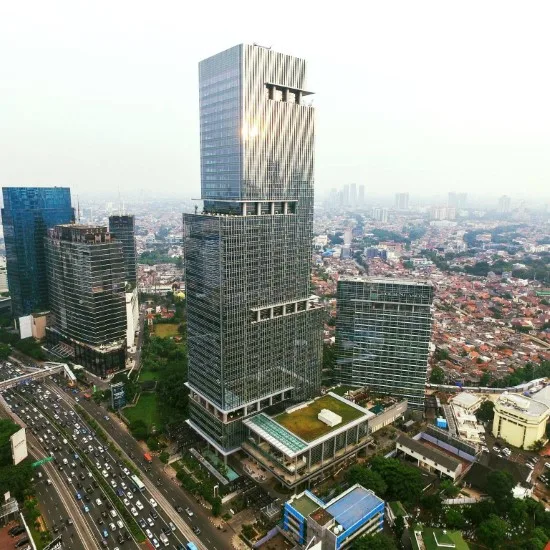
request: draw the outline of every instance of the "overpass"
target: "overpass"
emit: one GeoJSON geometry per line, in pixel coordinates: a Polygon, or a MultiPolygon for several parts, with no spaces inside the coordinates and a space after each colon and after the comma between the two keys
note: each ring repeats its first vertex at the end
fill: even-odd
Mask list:
{"type": "Polygon", "coordinates": [[[29,372],[10,379],[0,381],[0,392],[7,389],[30,381],[42,379],[57,373],[64,372],[69,379],[74,382],[76,378],[66,363],[59,363],[45,362],[43,368],[39,369],[32,369],[32,372],[29,372]]]}

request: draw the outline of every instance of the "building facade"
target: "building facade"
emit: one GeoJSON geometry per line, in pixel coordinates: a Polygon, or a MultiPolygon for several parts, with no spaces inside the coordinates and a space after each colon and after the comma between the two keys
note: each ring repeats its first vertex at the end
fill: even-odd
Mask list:
{"type": "Polygon", "coordinates": [[[190,409],[190,425],[225,456],[238,449],[245,435],[242,419],[281,401],[302,400],[316,395],[320,386],[322,343],[322,311],[310,293],[310,260],[312,251],[314,110],[304,99],[310,93],[305,90],[306,65],[304,60],[257,46],[239,45],[200,62],[201,182],[204,208],[201,214],[184,214],[184,239],[188,329],[190,409]]]}
{"type": "Polygon", "coordinates": [[[337,289],[336,358],[336,380],[342,384],[358,387],[366,386],[375,392],[396,396],[406,399],[410,408],[423,410],[428,359],[432,322],[432,306],[434,291],[432,283],[386,278],[356,278],[339,280],[337,289]]]}
{"type": "Polygon", "coordinates": [[[12,301],[12,308],[15,319],[35,312],[46,311],[49,307],[44,240],[48,229],[56,225],[74,221],[74,211],[71,205],[70,189],[58,187],[33,188],[29,187],[6,187],[2,189],[3,199],[2,220],[6,252],[8,285],[12,301]]]}
{"type": "Polygon", "coordinates": [[[125,282],[130,285],[132,289],[136,287],[137,277],[137,256],[135,236],[135,219],[133,215],[111,215],[109,218],[109,232],[116,240],[121,242],[123,250],[125,274],[125,282]]]}
{"type": "Polygon", "coordinates": [[[395,208],[398,210],[408,210],[409,206],[409,193],[396,193],[395,198],[395,208]]]}
{"type": "Polygon", "coordinates": [[[518,394],[510,394],[504,391],[495,402],[493,425],[493,435],[503,439],[515,447],[529,449],[534,442],[540,440],[546,441],[546,425],[550,417],[550,407],[544,403],[518,394]]]}
{"type": "Polygon", "coordinates": [[[122,244],[112,239],[106,227],[68,224],[57,226],[50,230],[45,240],[48,280],[52,318],[52,326],[46,328],[48,343],[54,353],[67,356],[99,376],[103,376],[125,367],[126,320],[125,279],[122,244]]]}

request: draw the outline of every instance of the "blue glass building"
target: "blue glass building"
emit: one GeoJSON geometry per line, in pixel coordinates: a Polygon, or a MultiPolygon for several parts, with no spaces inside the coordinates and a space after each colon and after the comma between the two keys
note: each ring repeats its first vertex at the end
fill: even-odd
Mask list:
{"type": "Polygon", "coordinates": [[[48,229],[58,224],[74,222],[74,211],[71,205],[70,189],[58,187],[41,188],[25,187],[3,187],[3,197],[2,220],[6,252],[8,285],[11,296],[13,313],[16,318],[35,312],[47,310],[49,306],[44,239],[48,229]]]}

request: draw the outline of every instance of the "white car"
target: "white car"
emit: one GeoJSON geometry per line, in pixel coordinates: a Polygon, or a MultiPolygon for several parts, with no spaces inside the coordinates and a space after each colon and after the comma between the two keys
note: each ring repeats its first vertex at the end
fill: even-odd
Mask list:
{"type": "Polygon", "coordinates": [[[127,491],[126,495],[129,500],[133,499],[133,493],[131,491],[127,491]]]}
{"type": "Polygon", "coordinates": [[[132,507],[131,510],[130,510],[133,516],[137,516],[138,514],[138,512],[135,507],[132,507]]]}
{"type": "Polygon", "coordinates": [[[97,506],[101,506],[102,505],[102,501],[98,498],[96,498],[95,502],[97,506]]]}
{"type": "Polygon", "coordinates": [[[160,546],[160,545],[157,539],[153,537],[152,542],[155,548],[159,548],[160,546]]]}
{"type": "Polygon", "coordinates": [[[122,481],[121,484],[122,489],[125,490],[127,489],[127,487],[126,483],[122,481]]]}
{"type": "Polygon", "coordinates": [[[103,477],[107,478],[109,477],[109,473],[105,470],[103,470],[102,473],[103,477]]]}
{"type": "Polygon", "coordinates": [[[113,488],[116,488],[117,486],[117,484],[115,480],[113,479],[111,479],[110,483],[113,488]]]}
{"type": "Polygon", "coordinates": [[[148,523],[151,527],[154,526],[154,522],[152,518],[149,515],[146,519],[148,523]]]}
{"type": "Polygon", "coordinates": [[[118,519],[116,523],[119,528],[122,529],[124,528],[124,525],[122,521],[118,519]]]}
{"type": "Polygon", "coordinates": [[[145,530],[147,531],[145,531],[148,538],[152,539],[153,537],[153,536],[152,532],[148,529],[145,530]]]}
{"type": "Polygon", "coordinates": [[[126,475],[130,475],[130,471],[125,467],[124,466],[123,471],[126,475]]]}
{"type": "Polygon", "coordinates": [[[153,508],[156,508],[157,507],[157,503],[156,502],[152,497],[149,501],[149,502],[153,508]]]}
{"type": "Polygon", "coordinates": [[[137,500],[135,504],[136,504],[136,505],[139,510],[143,510],[144,507],[140,500],[137,500]]]}
{"type": "Polygon", "coordinates": [[[125,506],[129,507],[131,504],[127,498],[124,498],[123,502],[125,506]]]}

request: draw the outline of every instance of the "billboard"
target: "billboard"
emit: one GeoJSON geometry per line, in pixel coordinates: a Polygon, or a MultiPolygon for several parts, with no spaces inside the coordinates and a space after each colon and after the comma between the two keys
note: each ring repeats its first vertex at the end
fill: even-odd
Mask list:
{"type": "Polygon", "coordinates": [[[111,402],[113,410],[117,410],[123,407],[126,403],[124,385],[123,381],[118,383],[111,384],[111,402]]]}
{"type": "Polygon", "coordinates": [[[10,437],[11,444],[12,450],[12,457],[15,466],[25,459],[28,455],[25,428],[22,428],[17,432],[10,437]]]}
{"type": "Polygon", "coordinates": [[[19,318],[20,339],[24,339],[27,338],[32,337],[32,319],[33,319],[32,315],[28,315],[19,318]]]}

